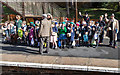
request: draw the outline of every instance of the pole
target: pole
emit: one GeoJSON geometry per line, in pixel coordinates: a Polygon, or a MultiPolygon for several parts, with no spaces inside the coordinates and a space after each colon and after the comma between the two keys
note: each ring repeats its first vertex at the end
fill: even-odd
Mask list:
{"type": "Polygon", "coordinates": [[[67,0],[66,4],[67,10],[67,17],[71,16],[70,15],[69,8],[69,1],[67,0]]]}
{"type": "Polygon", "coordinates": [[[24,6],[24,2],[22,2],[22,10],[23,20],[25,20],[25,11],[24,6]]]}
{"type": "Polygon", "coordinates": [[[76,12],[76,17],[75,22],[79,21],[78,20],[78,13],[77,4],[77,0],[76,0],[75,4],[76,12]]]}
{"type": "Polygon", "coordinates": [[[0,2],[0,22],[2,22],[2,12],[3,14],[2,2],[0,2]]]}

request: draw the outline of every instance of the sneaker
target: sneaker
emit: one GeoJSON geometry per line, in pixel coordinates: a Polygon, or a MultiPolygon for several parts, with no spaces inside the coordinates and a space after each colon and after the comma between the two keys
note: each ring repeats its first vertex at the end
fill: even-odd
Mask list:
{"type": "Polygon", "coordinates": [[[57,49],[57,47],[54,48],[57,49]]]}
{"type": "Polygon", "coordinates": [[[43,53],[50,53],[48,51],[44,51],[43,53]]]}

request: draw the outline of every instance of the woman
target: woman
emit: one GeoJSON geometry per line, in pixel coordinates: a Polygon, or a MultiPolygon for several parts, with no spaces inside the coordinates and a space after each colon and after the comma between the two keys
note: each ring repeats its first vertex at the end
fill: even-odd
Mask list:
{"type": "Polygon", "coordinates": [[[22,21],[20,15],[16,15],[16,21],[15,19],[16,27],[16,32],[18,35],[18,30],[20,29],[22,25],[22,21]]]}

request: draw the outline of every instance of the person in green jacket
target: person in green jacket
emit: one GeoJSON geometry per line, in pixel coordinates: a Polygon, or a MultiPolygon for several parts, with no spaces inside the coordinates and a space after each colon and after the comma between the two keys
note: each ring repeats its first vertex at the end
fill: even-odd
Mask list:
{"type": "Polygon", "coordinates": [[[61,46],[63,49],[66,42],[66,38],[67,40],[66,35],[67,30],[65,26],[65,22],[62,22],[62,25],[60,29],[59,30],[59,40],[61,41],[61,45],[63,46],[61,46]]]}
{"type": "Polygon", "coordinates": [[[16,33],[18,33],[18,31],[22,26],[22,21],[20,15],[16,15],[16,21],[15,19],[16,27],[16,33]]]}

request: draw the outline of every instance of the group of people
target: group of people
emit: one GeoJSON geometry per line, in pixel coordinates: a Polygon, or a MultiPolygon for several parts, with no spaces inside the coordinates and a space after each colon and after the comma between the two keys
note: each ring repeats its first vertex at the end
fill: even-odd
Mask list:
{"type": "Polygon", "coordinates": [[[109,46],[116,48],[117,48],[116,42],[117,40],[117,34],[119,31],[119,25],[118,20],[115,19],[115,15],[113,13],[110,18],[109,20],[106,12],[105,15],[101,15],[99,18],[99,20],[95,22],[95,21],[90,20],[88,13],[85,13],[85,16],[81,15],[81,12],[79,12],[79,14],[82,19],[82,20],[75,23],[74,20],[71,20],[71,21],[67,18],[62,22],[60,22],[55,20],[54,21],[52,16],[50,13],[42,15],[42,19],[41,21],[37,20],[34,22],[26,23],[26,21],[22,21],[19,15],[16,16],[16,20],[14,21],[6,21],[2,26],[4,38],[4,40],[11,41],[12,43],[17,41],[20,40],[20,43],[26,43],[31,46],[35,46],[35,45],[39,47],[39,50],[40,54],[47,53],[49,52],[49,47],[54,48],[52,49],[63,48],[74,48],[76,45],[76,47],[85,46],[90,47],[88,46],[98,47],[99,44],[103,44],[104,36],[106,31],[108,34],[109,39],[110,37],[109,46]],[[47,50],[42,50],[45,48],[47,50]]]}

